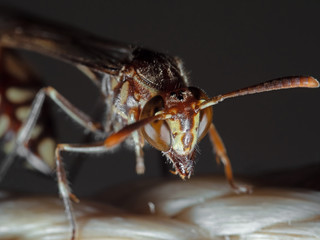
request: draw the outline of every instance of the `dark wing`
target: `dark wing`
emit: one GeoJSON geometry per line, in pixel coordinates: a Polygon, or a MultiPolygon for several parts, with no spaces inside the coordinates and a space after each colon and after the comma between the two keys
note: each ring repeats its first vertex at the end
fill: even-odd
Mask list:
{"type": "Polygon", "coordinates": [[[80,30],[63,26],[59,26],[43,20],[29,17],[18,12],[1,8],[0,15],[0,45],[4,47],[20,48],[36,52],[78,65],[87,67],[94,71],[112,74],[117,74],[124,64],[130,62],[132,59],[133,46],[99,38],[80,30]]]}

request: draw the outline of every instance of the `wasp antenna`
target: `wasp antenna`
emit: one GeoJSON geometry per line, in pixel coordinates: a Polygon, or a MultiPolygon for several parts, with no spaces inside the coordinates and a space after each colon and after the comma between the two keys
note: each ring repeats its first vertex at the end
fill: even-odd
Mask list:
{"type": "Polygon", "coordinates": [[[114,133],[107,138],[105,139],[104,144],[107,148],[109,148],[121,143],[122,142],[134,131],[153,121],[159,120],[167,117],[167,115],[163,114],[159,114],[156,116],[152,116],[138,121],[128,125],[123,128],[119,131],[115,133],[114,133]]]}
{"type": "Polygon", "coordinates": [[[203,109],[216,104],[226,99],[235,97],[264,92],[276,90],[294,88],[318,88],[320,84],[316,79],[310,76],[293,76],[291,77],[285,77],[273,80],[268,81],[260,84],[248,87],[227,93],[228,94],[221,95],[214,97],[209,100],[204,102],[200,105],[199,109],[203,109]]]}

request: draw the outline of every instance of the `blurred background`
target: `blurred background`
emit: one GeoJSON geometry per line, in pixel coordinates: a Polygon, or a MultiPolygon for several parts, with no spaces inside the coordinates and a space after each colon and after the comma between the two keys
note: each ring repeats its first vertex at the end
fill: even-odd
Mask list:
{"type": "MultiPolygon", "coordinates": [[[[49,1],[33,0],[24,1],[16,0],[0,0],[1,6],[12,6],[43,18],[82,29],[103,37],[129,43],[133,43],[155,50],[180,57],[184,62],[192,84],[204,90],[210,97],[279,77],[294,75],[311,75],[320,79],[319,57],[320,53],[320,22],[319,18],[320,2],[316,0],[302,1],[197,1],[158,1],[90,0],[49,1]]],[[[226,101],[214,107],[214,122],[226,145],[236,176],[257,176],[277,171],[288,171],[310,167],[320,173],[320,150],[319,146],[320,122],[320,89],[293,89],[243,97],[226,101]]],[[[97,156],[66,154],[64,158],[70,174],[77,172],[72,180],[72,187],[75,193],[81,196],[91,194],[111,185],[131,181],[137,178],[150,178],[160,176],[167,171],[164,159],[158,151],[149,147],[145,149],[146,176],[139,177],[135,173],[135,161],[134,152],[124,147],[113,153],[97,156]]],[[[90,115],[99,97],[99,92],[88,79],[71,66],[36,54],[27,54],[30,59],[47,84],[55,88],[75,105],[90,115]]],[[[6,188],[17,190],[27,188],[35,192],[53,192],[58,191],[54,180],[24,169],[21,164],[16,164],[2,184],[6,188]]],[[[55,126],[60,142],[73,143],[84,141],[83,130],[53,107],[55,126]]],[[[223,174],[223,168],[216,165],[211,144],[207,137],[199,144],[200,152],[194,175],[209,174],[223,174]]]]}

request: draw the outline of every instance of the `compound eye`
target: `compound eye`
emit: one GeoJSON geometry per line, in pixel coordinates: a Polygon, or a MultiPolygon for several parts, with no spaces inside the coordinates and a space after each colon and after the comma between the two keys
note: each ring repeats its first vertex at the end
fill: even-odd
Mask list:
{"type": "MultiPolygon", "coordinates": [[[[171,141],[171,134],[170,129],[166,122],[162,120],[158,120],[144,126],[141,130],[142,133],[144,137],[152,146],[161,151],[167,151],[170,149],[171,141]]],[[[164,107],[164,102],[161,96],[156,96],[147,102],[144,107],[140,116],[140,119],[143,119],[147,117],[154,116],[156,112],[161,111],[164,107]]]]}
{"type": "MultiPolygon", "coordinates": [[[[200,111],[200,120],[198,130],[198,142],[206,135],[210,126],[212,119],[212,113],[213,115],[212,107],[208,107],[200,111]]],[[[195,87],[189,87],[188,89],[192,92],[196,99],[201,100],[207,100],[209,99],[207,95],[201,90],[195,87]]]]}
{"type": "Polygon", "coordinates": [[[166,122],[164,121],[156,121],[154,122],[149,124],[145,126],[142,130],[142,132],[145,138],[152,146],[161,151],[167,151],[170,149],[171,141],[171,137],[170,130],[166,122]]]}
{"type": "Polygon", "coordinates": [[[198,143],[207,133],[209,128],[212,121],[212,114],[213,112],[211,107],[210,107],[203,109],[200,113],[200,121],[198,131],[198,143]]]}

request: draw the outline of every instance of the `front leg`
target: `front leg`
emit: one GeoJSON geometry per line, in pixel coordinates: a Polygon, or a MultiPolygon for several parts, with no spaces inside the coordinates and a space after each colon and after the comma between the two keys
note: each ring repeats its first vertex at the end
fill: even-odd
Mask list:
{"type": "Polygon", "coordinates": [[[145,171],[144,156],[143,148],[144,144],[144,139],[140,131],[136,131],[132,133],[132,138],[134,143],[134,147],[136,158],[136,173],[140,175],[140,174],[144,174],[145,171]]]}
{"type": "MultiPolygon", "coordinates": [[[[151,116],[135,122],[124,127],[119,131],[110,135],[102,142],[94,144],[79,145],[71,144],[58,144],[55,151],[56,172],[57,176],[59,191],[64,203],[66,213],[70,224],[71,230],[71,240],[76,239],[77,233],[77,227],[76,223],[73,209],[71,201],[78,202],[78,198],[74,195],[72,193],[67,180],[66,172],[63,165],[62,152],[67,151],[67,152],[82,153],[101,153],[106,152],[115,147],[121,143],[138,130],[142,127],[151,122],[159,120],[164,120],[167,116],[164,114],[159,114],[156,116],[151,116]]],[[[36,99],[29,118],[25,125],[29,127],[23,130],[25,138],[22,138],[20,135],[19,141],[26,140],[40,113],[40,110],[45,96],[44,92],[40,92],[36,99]]],[[[94,126],[92,123],[87,126],[94,126]]]]}
{"type": "Polygon", "coordinates": [[[77,236],[77,227],[72,204],[71,200],[77,203],[80,201],[71,191],[70,187],[69,187],[65,169],[64,168],[61,154],[62,152],[81,153],[101,153],[106,152],[110,149],[106,148],[102,142],[97,144],[86,145],[66,144],[58,144],[55,152],[56,160],[56,170],[57,178],[58,182],[59,192],[64,204],[65,210],[68,220],[70,224],[71,236],[71,240],[75,240],[77,236]]]}
{"type": "Polygon", "coordinates": [[[56,170],[58,182],[59,190],[61,196],[63,200],[67,216],[70,223],[71,229],[71,240],[75,239],[77,234],[76,223],[73,209],[71,201],[78,202],[78,198],[72,194],[70,187],[69,187],[65,170],[63,164],[61,153],[65,151],[69,152],[78,153],[101,153],[106,152],[118,145],[125,140],[129,136],[133,133],[137,132],[140,128],[149,123],[156,120],[160,119],[161,115],[157,116],[153,116],[133,123],[126,126],[116,133],[112,134],[101,143],[81,145],[71,144],[58,144],[55,152],[56,158],[56,170]]]}
{"type": "Polygon", "coordinates": [[[216,155],[216,160],[219,165],[220,161],[224,164],[224,168],[226,177],[231,187],[238,193],[250,193],[252,190],[250,186],[235,185],[234,181],[231,163],[226,151],[226,149],[220,136],[215,127],[213,123],[211,123],[209,130],[209,136],[214,148],[216,155]]]}
{"type": "MultiPolygon", "coordinates": [[[[131,135],[133,140],[136,157],[136,173],[139,174],[144,174],[145,171],[144,156],[143,148],[144,144],[144,139],[140,131],[133,131],[131,135]]],[[[131,110],[129,115],[129,119],[128,123],[130,124],[131,123],[137,122],[140,114],[140,111],[136,110],[131,110]]]]}

